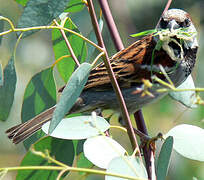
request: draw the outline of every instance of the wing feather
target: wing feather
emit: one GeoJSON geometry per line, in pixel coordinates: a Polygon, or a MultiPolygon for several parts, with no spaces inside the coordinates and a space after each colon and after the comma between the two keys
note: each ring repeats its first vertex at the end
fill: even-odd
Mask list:
{"type": "MultiPolygon", "coordinates": [[[[130,87],[132,82],[141,82],[142,78],[151,79],[151,67],[152,53],[156,45],[156,43],[152,35],[149,35],[137,41],[128,47],[115,54],[110,60],[115,75],[118,82],[121,87],[130,87]]],[[[87,83],[84,90],[92,88],[98,90],[103,90],[108,88],[112,88],[109,76],[104,63],[101,63],[93,69],[90,73],[87,83]]],[[[164,67],[168,65],[170,67],[176,65],[169,57],[165,51],[161,49],[160,51],[155,51],[154,58],[154,65],[160,64],[164,67]]],[[[158,76],[162,76],[159,73],[158,76]]]]}

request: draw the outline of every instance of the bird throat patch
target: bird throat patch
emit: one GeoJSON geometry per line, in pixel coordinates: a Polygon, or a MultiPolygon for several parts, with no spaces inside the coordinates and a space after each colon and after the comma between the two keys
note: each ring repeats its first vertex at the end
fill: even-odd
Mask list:
{"type": "Polygon", "coordinates": [[[157,33],[158,37],[159,35],[159,40],[162,41],[162,47],[171,58],[172,60],[177,61],[182,61],[184,58],[184,49],[182,48],[186,47],[188,48],[187,44],[189,44],[189,42],[193,42],[195,33],[189,33],[184,29],[177,29],[175,30],[162,30],[158,32],[157,33]]]}

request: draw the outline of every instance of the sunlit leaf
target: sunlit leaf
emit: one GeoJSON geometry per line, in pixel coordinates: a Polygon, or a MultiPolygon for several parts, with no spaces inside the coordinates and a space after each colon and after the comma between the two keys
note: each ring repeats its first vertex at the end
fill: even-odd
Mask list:
{"type": "Polygon", "coordinates": [[[84,63],[77,68],[70,78],[69,81],[63,91],[58,104],[57,105],[52,118],[49,129],[49,133],[50,135],[62,119],[69,111],[72,107],[81,93],[87,81],[89,73],[92,67],[91,65],[92,64],[84,63]]]}
{"type": "MultiPolygon", "coordinates": [[[[139,158],[137,158],[134,156],[120,156],[122,157],[117,157],[112,160],[109,164],[108,167],[107,172],[112,173],[118,173],[116,174],[124,175],[137,178],[137,177],[145,179],[148,179],[147,173],[145,168],[142,162],[139,158]]],[[[105,180],[124,180],[124,178],[115,177],[111,176],[105,176],[105,180]]]]}
{"type": "MultiPolygon", "coordinates": [[[[36,143],[33,145],[35,151],[39,151],[44,153],[47,151],[49,152],[50,156],[61,162],[70,166],[72,165],[74,158],[74,149],[72,141],[58,139],[50,137],[45,137],[40,140],[36,143]]],[[[40,179],[44,180],[47,179],[52,180],[56,179],[59,173],[59,171],[51,170],[24,170],[22,171],[18,171],[18,173],[16,179],[17,180],[27,179],[32,180],[40,179]]],[[[49,162],[45,159],[41,157],[34,154],[29,150],[26,154],[21,163],[21,166],[39,166],[41,167],[50,165],[56,166],[56,164],[49,162]]],[[[65,173],[64,176],[66,175],[65,173]]]]}
{"type": "Polygon", "coordinates": [[[0,119],[1,121],[5,121],[8,117],[11,108],[13,103],[15,90],[16,88],[16,82],[17,78],[16,77],[16,73],[14,64],[14,60],[12,56],[4,70],[3,75],[4,73],[4,81],[3,86],[0,86],[0,119]]]}
{"type": "MultiPolygon", "coordinates": [[[[18,27],[21,28],[38,26],[42,26],[51,24],[51,22],[61,14],[66,8],[68,4],[69,0],[61,0],[59,4],[59,1],[45,0],[29,0],[26,5],[18,23],[18,27]]],[[[32,34],[33,32],[37,32],[35,31],[28,31],[23,34],[23,37],[25,37],[32,34]]]]}
{"type": "MultiPolygon", "coordinates": [[[[170,97],[171,97],[177,101],[178,101],[187,107],[191,108],[195,108],[198,106],[194,103],[197,101],[196,96],[196,95],[195,91],[187,91],[177,92],[173,91],[169,93],[170,97]]],[[[178,85],[177,89],[195,89],[194,81],[193,80],[191,75],[189,75],[187,79],[179,86],[178,85]]]]}
{"type": "Polygon", "coordinates": [[[144,36],[154,33],[158,32],[157,31],[156,29],[151,29],[153,30],[148,30],[134,34],[130,35],[132,37],[144,36]]]}
{"type": "Polygon", "coordinates": [[[172,153],[173,143],[173,139],[170,135],[165,141],[162,146],[158,159],[157,164],[157,180],[163,180],[165,179],[167,174],[170,161],[171,153],[172,153]]]}
{"type": "Polygon", "coordinates": [[[23,6],[27,5],[25,4],[30,0],[15,0],[17,3],[22,5],[23,6]]]}
{"type": "Polygon", "coordinates": [[[169,136],[173,136],[174,142],[173,148],[180,154],[185,157],[195,160],[202,161],[204,161],[204,150],[203,152],[204,146],[204,131],[202,128],[191,125],[183,124],[181,125],[179,125],[170,130],[165,136],[167,137],[169,136]]]}
{"type": "MultiPolygon", "coordinates": [[[[56,88],[54,79],[53,74],[53,70],[51,67],[40,72],[34,76],[32,78],[28,84],[25,91],[21,114],[22,118],[22,122],[25,122],[34,117],[43,111],[55,105],[56,103],[56,88]]],[[[27,148],[33,143],[45,134],[39,131],[24,142],[27,148]]]]}
{"type": "Polygon", "coordinates": [[[85,157],[95,165],[101,168],[107,169],[108,165],[113,158],[124,155],[126,151],[121,145],[111,138],[110,137],[102,136],[98,136],[90,138],[89,138],[85,141],[83,149],[84,149],[84,153],[85,157]]]}
{"type": "MultiPolygon", "coordinates": [[[[108,122],[103,118],[99,116],[97,116],[94,120],[92,116],[77,116],[79,117],[66,118],[61,120],[60,122],[54,130],[50,135],[50,136],[58,138],[67,139],[86,139],[86,138],[98,135],[102,132],[106,131],[110,126],[108,122]]],[[[43,125],[42,130],[47,134],[48,134],[48,130],[49,128],[50,122],[48,122],[43,125]]]]}
{"type": "Polygon", "coordinates": [[[86,4],[81,1],[83,0],[70,0],[68,4],[68,6],[65,11],[66,12],[76,12],[81,11],[84,7],[85,5],[86,4]]]}
{"type": "MultiPolygon", "coordinates": [[[[71,55],[63,38],[59,30],[53,30],[52,33],[53,46],[55,55],[55,59],[57,60],[62,57],[65,56],[67,56],[66,57],[60,60],[57,64],[57,68],[59,72],[59,73],[64,81],[67,82],[75,68],[75,63],[71,56],[71,55]]],[[[77,58],[80,62],[84,62],[86,57],[87,53],[86,43],[79,37],[70,33],[66,32],[66,35],[68,39],[77,58]]],[[[76,32],[80,33],[75,24],[74,24],[71,19],[67,20],[64,26],[64,27],[72,30],[76,32]]]]}

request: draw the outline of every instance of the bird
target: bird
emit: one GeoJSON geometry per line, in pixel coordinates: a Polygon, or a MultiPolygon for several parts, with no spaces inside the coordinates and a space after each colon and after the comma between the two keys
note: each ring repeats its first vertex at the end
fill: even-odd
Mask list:
{"type": "MultiPolygon", "coordinates": [[[[196,61],[196,56],[198,48],[197,33],[196,29],[189,14],[183,10],[179,9],[168,9],[161,17],[158,25],[156,28],[157,30],[170,32],[170,37],[164,35],[164,33],[156,34],[149,34],[136,41],[128,47],[118,52],[109,59],[114,73],[123,95],[129,113],[134,113],[145,105],[155,101],[164,96],[166,93],[159,93],[150,88],[149,90],[152,96],[144,95],[144,81],[148,81],[156,85],[157,88],[158,83],[152,80],[152,76],[156,76],[165,81],[167,81],[167,77],[160,70],[161,65],[166,72],[166,74],[171,80],[175,87],[179,86],[191,73],[196,61]],[[184,39],[174,32],[182,28],[185,33],[190,33],[192,37],[184,39]],[[160,40],[162,40],[162,45],[158,50],[157,45],[160,40]]],[[[91,70],[86,84],[81,94],[71,109],[68,113],[91,112],[98,109],[113,109],[120,113],[120,110],[115,93],[112,87],[110,79],[104,63],[102,62],[91,70]]],[[[9,138],[16,144],[23,141],[41,128],[43,124],[51,120],[54,111],[57,105],[55,105],[26,122],[13,127],[7,130],[6,132],[9,138]]],[[[62,87],[59,91],[63,91],[62,87]]]]}

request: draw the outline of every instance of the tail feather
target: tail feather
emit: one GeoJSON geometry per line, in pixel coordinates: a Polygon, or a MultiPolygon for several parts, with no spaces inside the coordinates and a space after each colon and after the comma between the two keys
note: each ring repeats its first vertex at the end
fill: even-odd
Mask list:
{"type": "Polygon", "coordinates": [[[40,127],[37,128],[33,131],[29,131],[25,132],[22,134],[15,135],[12,139],[12,142],[15,144],[17,144],[25,140],[36,132],[42,128],[40,127]]]}
{"type": "Polygon", "coordinates": [[[6,133],[8,134],[8,138],[12,140],[13,142],[13,143],[17,144],[22,141],[23,141],[34,133],[40,129],[41,129],[42,125],[50,120],[51,120],[52,116],[53,113],[56,107],[57,106],[54,106],[50,108],[36,116],[32,119],[26,122],[13,127],[7,130],[6,133]]]}

